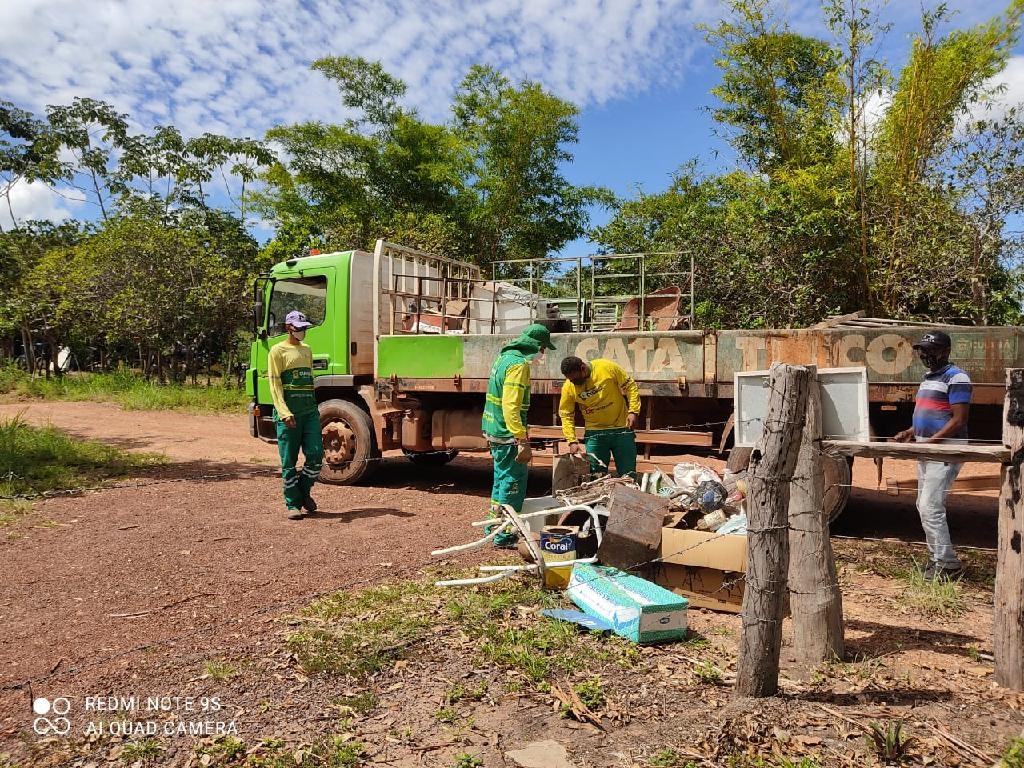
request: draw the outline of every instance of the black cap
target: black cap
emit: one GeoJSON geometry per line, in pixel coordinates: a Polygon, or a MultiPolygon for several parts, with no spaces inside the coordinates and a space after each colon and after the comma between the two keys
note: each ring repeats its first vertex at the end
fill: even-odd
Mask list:
{"type": "Polygon", "coordinates": [[[951,348],[951,337],[943,331],[937,330],[926,332],[913,346],[914,349],[922,348],[945,349],[951,348]]]}

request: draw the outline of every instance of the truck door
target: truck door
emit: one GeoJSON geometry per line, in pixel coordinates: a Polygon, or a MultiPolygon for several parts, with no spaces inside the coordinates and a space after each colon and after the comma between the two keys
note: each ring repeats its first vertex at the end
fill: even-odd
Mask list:
{"type": "MultiPolygon", "coordinates": [[[[311,325],[304,340],[313,350],[313,374],[330,372],[333,362],[337,362],[333,326],[328,320],[332,316],[329,301],[331,297],[328,287],[334,268],[328,268],[321,274],[296,277],[279,278],[272,281],[267,320],[268,337],[265,346],[265,350],[285,339],[287,333],[283,321],[289,311],[298,310],[304,313],[311,325]]],[[[271,399],[266,373],[265,356],[260,366],[261,376],[258,382],[258,403],[270,403],[271,399]]]]}

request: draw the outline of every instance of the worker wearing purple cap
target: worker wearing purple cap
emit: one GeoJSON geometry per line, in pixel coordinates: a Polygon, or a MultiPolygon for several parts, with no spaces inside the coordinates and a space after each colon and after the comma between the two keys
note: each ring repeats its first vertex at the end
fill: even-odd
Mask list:
{"type": "MultiPolygon", "coordinates": [[[[950,363],[951,339],[944,331],[935,330],[925,333],[913,347],[927,371],[917,393],[912,427],[897,433],[894,438],[898,442],[947,443],[967,443],[967,429],[972,383],[967,373],[950,363]]],[[[919,461],[917,506],[930,555],[930,562],[923,572],[926,579],[955,578],[961,574],[962,566],[951,541],[946,512],[946,497],[960,470],[962,464],[940,461],[919,461]]]]}
{"type": "Polygon", "coordinates": [[[304,342],[306,332],[312,325],[302,312],[295,310],[286,315],[285,324],[289,337],[271,348],[268,357],[268,375],[273,404],[285,499],[288,520],[300,520],[306,512],[316,512],[317,506],[309,493],[321,471],[324,453],[319,413],[314,391],[311,348],[304,342]],[[300,448],[304,456],[304,467],[299,471],[296,467],[300,448]]]}

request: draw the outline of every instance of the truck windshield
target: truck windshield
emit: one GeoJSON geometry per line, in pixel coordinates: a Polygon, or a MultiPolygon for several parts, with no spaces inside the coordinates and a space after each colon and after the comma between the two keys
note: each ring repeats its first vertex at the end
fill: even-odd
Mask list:
{"type": "Polygon", "coordinates": [[[323,276],[315,277],[280,279],[273,282],[268,318],[268,333],[272,336],[280,335],[285,333],[284,319],[289,311],[298,310],[304,313],[311,324],[317,326],[323,323],[326,313],[327,278],[323,276]]]}

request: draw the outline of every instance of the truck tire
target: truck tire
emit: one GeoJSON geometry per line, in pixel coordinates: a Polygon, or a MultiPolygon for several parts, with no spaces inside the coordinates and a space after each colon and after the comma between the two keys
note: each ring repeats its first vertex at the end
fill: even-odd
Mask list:
{"type": "Polygon", "coordinates": [[[325,455],[320,480],[326,483],[341,485],[350,485],[366,479],[376,470],[381,455],[377,446],[372,421],[368,413],[352,402],[340,399],[332,399],[320,403],[319,408],[325,455]]]}
{"type": "MultiPolygon", "coordinates": [[[[830,524],[839,517],[846,505],[850,496],[852,480],[852,460],[834,451],[828,451],[823,454],[822,459],[824,495],[823,500],[823,512],[826,522],[830,524]]],[[[727,461],[726,468],[729,472],[745,474],[748,469],[752,447],[732,448],[727,461]]]]}
{"type": "Polygon", "coordinates": [[[415,465],[419,467],[437,467],[442,466],[452,461],[459,453],[458,449],[427,451],[414,451],[403,449],[404,455],[415,465]]]}
{"type": "Polygon", "coordinates": [[[822,458],[824,482],[823,511],[827,524],[830,524],[838,518],[844,510],[850,496],[852,481],[852,459],[832,450],[824,451],[822,458]]]}

